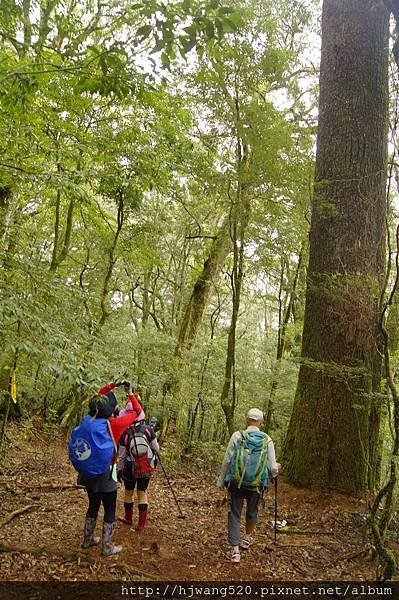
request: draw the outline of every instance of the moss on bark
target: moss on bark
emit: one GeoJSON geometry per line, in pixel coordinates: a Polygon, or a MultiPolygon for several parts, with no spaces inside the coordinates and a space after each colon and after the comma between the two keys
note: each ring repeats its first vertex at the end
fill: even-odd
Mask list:
{"type": "Polygon", "coordinates": [[[368,473],[369,464],[373,470],[378,463],[378,442],[379,420],[371,394],[379,389],[380,363],[377,334],[379,314],[379,298],[384,271],[385,199],[388,106],[388,12],[373,0],[324,0],[322,22],[322,50],[320,80],[319,123],[314,194],[310,237],[310,250],[301,366],[293,412],[286,441],[285,460],[290,479],[302,486],[334,487],[351,493],[367,489],[376,478],[368,473]]]}

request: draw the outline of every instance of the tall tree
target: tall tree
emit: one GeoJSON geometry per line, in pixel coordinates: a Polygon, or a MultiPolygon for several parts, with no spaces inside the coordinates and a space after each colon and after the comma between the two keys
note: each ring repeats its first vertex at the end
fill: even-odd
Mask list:
{"type": "Polygon", "coordinates": [[[368,471],[374,472],[379,425],[378,408],[374,406],[373,395],[380,381],[380,359],[378,335],[378,302],[384,265],[384,238],[388,105],[388,13],[382,4],[373,0],[325,0],[323,6],[319,114],[315,182],[310,238],[310,250],[301,365],[294,407],[286,442],[285,459],[290,479],[298,484],[306,486],[330,486],[351,492],[365,489],[374,483],[368,471]]]}

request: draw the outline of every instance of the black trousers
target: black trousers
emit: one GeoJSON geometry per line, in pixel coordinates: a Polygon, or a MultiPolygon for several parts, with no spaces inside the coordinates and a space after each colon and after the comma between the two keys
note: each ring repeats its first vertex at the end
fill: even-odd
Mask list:
{"type": "Polygon", "coordinates": [[[104,509],[104,522],[109,523],[115,522],[116,518],[116,507],[117,491],[107,492],[91,492],[88,490],[86,490],[89,498],[89,507],[86,516],[93,518],[97,518],[100,507],[102,502],[104,509]]]}

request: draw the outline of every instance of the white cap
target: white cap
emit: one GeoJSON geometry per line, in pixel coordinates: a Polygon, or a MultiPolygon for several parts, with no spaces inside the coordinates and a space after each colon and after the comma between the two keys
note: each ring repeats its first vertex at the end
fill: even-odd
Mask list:
{"type": "Polygon", "coordinates": [[[262,421],[264,420],[264,416],[262,411],[256,408],[252,408],[248,411],[247,415],[247,419],[253,420],[256,421],[262,421]]]}

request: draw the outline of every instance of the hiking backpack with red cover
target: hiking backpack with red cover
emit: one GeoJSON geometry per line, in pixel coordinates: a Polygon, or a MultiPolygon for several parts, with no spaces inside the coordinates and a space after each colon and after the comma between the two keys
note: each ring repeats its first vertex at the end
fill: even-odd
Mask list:
{"type": "Polygon", "coordinates": [[[131,458],[132,464],[132,474],[134,479],[142,479],[150,478],[156,466],[156,456],[150,445],[152,437],[152,433],[149,427],[144,424],[135,424],[128,428],[123,435],[122,444],[126,449],[127,455],[131,458]]]}

